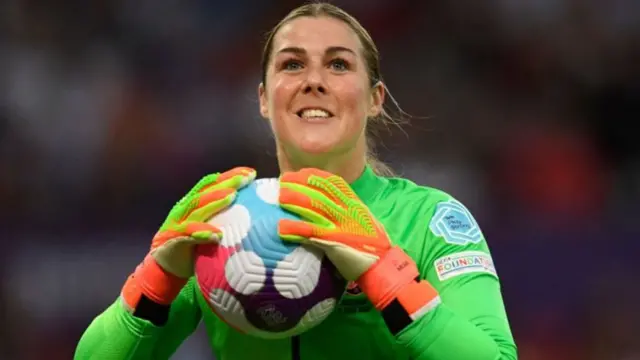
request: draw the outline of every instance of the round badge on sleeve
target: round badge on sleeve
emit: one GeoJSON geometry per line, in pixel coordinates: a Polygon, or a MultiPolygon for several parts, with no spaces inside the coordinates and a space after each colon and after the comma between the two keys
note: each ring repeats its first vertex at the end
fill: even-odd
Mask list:
{"type": "Polygon", "coordinates": [[[456,245],[465,245],[471,243],[475,244],[481,242],[483,236],[477,223],[472,215],[465,206],[456,200],[451,200],[446,202],[442,202],[437,205],[435,213],[430,222],[430,229],[435,235],[443,238],[448,243],[456,245]]]}

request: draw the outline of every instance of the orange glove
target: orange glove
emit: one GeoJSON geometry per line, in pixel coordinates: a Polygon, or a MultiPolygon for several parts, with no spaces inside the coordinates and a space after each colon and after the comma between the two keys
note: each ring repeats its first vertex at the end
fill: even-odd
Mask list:
{"type": "Polygon", "coordinates": [[[207,223],[210,218],[230,205],[235,199],[237,190],[245,186],[255,178],[257,172],[250,168],[239,167],[226,172],[207,175],[196,184],[192,190],[173,207],[165,221],[153,239],[149,253],[124,284],[122,291],[122,297],[128,310],[134,312],[143,296],[157,304],[168,305],[173,301],[187,281],[193,274],[195,245],[211,242],[220,242],[222,235],[221,230],[207,223]]]}
{"type": "Polygon", "coordinates": [[[419,271],[414,261],[401,249],[393,245],[381,223],[377,221],[368,208],[357,196],[345,180],[336,175],[316,169],[301,169],[303,170],[283,174],[280,179],[281,188],[279,198],[280,205],[285,209],[300,216],[303,221],[286,219],[281,220],[279,224],[279,235],[285,240],[314,245],[322,249],[345,279],[356,282],[378,310],[385,310],[393,301],[398,302],[412,319],[425,313],[439,303],[440,299],[435,289],[425,281],[419,281],[419,271]]]}

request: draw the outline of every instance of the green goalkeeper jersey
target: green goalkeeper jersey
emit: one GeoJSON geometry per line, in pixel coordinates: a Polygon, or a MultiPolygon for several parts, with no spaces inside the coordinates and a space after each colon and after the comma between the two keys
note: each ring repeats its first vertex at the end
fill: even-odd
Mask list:
{"type": "Polygon", "coordinates": [[[76,360],[91,359],[117,360],[132,359],[168,359],[203,320],[211,346],[212,358],[220,360],[306,360],[343,359],[484,360],[517,359],[516,349],[502,300],[499,280],[486,242],[474,218],[462,204],[442,191],[417,185],[406,179],[379,177],[368,166],[363,173],[351,186],[385,228],[391,240],[413,258],[418,265],[421,275],[439,291],[442,303],[423,316],[415,320],[395,336],[388,329],[381,315],[355,285],[347,288],[336,310],[320,325],[296,337],[279,340],[266,340],[242,334],[229,327],[210,310],[194,279],[190,280],[172,304],[168,322],[163,326],[157,326],[126,311],[119,299],[93,321],[80,339],[75,356],[76,360]]]}

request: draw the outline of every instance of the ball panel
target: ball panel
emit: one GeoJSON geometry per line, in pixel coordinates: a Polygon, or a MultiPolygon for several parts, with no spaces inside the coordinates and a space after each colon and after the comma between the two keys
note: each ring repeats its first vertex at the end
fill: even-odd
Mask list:
{"type": "Polygon", "coordinates": [[[265,323],[272,323],[273,327],[266,330],[255,327],[246,315],[242,301],[238,299],[243,295],[238,296],[221,289],[213,289],[206,298],[211,309],[218,317],[232,328],[242,333],[266,339],[281,339],[299,335],[323,321],[331,314],[337,302],[335,299],[327,299],[316,304],[300,318],[298,322],[287,327],[286,329],[276,330],[278,324],[282,324],[285,316],[274,306],[267,305],[261,308],[258,315],[262,318],[265,323]]]}
{"type": "Polygon", "coordinates": [[[256,180],[256,192],[258,197],[267,204],[278,205],[279,193],[280,188],[278,179],[274,178],[265,178],[256,180]]]}
{"type": "Polygon", "coordinates": [[[276,288],[281,295],[290,299],[297,299],[311,294],[318,284],[320,273],[321,263],[323,255],[319,249],[300,246],[286,256],[278,262],[273,274],[274,282],[276,288]]]}
{"type": "MultiPolygon", "coordinates": [[[[320,267],[317,285],[313,287],[308,295],[297,298],[289,298],[282,295],[274,283],[281,280],[276,278],[274,272],[268,272],[264,287],[258,292],[250,296],[237,295],[238,300],[243,304],[248,321],[258,329],[275,332],[282,332],[291,330],[298,325],[303,316],[318,303],[328,299],[338,299],[344,290],[344,283],[335,277],[333,266],[324,258],[320,267]]],[[[308,321],[307,326],[311,325],[308,321]]]]}
{"type": "Polygon", "coordinates": [[[233,248],[226,247],[215,244],[204,244],[196,246],[195,251],[195,257],[194,272],[198,283],[204,294],[208,294],[213,288],[220,288],[226,290],[232,290],[231,286],[228,284],[225,269],[227,261],[237,250],[233,248]]]}
{"type": "Polygon", "coordinates": [[[236,203],[219,213],[208,221],[209,224],[216,226],[222,231],[222,238],[220,244],[227,247],[234,247],[240,244],[250,231],[251,227],[251,216],[249,210],[245,206],[236,203]]]}
{"type": "Polygon", "coordinates": [[[254,252],[260,256],[268,268],[273,269],[277,268],[277,263],[285,258],[289,254],[300,246],[297,244],[284,242],[274,230],[274,225],[283,215],[276,211],[272,211],[269,213],[262,214],[259,218],[254,220],[252,224],[252,228],[242,242],[242,247],[247,250],[254,252]]]}
{"type": "Polygon", "coordinates": [[[236,291],[244,295],[250,295],[260,291],[263,287],[267,276],[266,269],[262,260],[256,253],[242,250],[234,253],[227,259],[224,272],[228,284],[236,291]]]}
{"type": "Polygon", "coordinates": [[[300,321],[299,326],[305,328],[316,325],[325,320],[333,311],[337,303],[337,300],[333,298],[328,298],[316,304],[304,315],[300,321]]]}
{"type": "Polygon", "coordinates": [[[222,320],[229,325],[240,332],[247,333],[255,332],[258,330],[249,323],[244,314],[244,309],[242,305],[233,294],[222,289],[214,289],[209,292],[206,298],[213,311],[222,320]]]}

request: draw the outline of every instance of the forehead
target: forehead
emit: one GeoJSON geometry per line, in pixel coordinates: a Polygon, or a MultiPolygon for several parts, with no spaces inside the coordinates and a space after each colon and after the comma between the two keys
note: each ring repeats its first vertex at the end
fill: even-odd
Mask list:
{"type": "Polygon", "coordinates": [[[326,48],[332,46],[340,46],[349,48],[355,51],[361,48],[361,44],[357,35],[349,25],[340,20],[324,16],[322,17],[301,17],[288,22],[279,30],[274,39],[274,48],[275,52],[283,48],[296,46],[303,48],[310,52],[316,50],[322,52],[326,48]]]}

